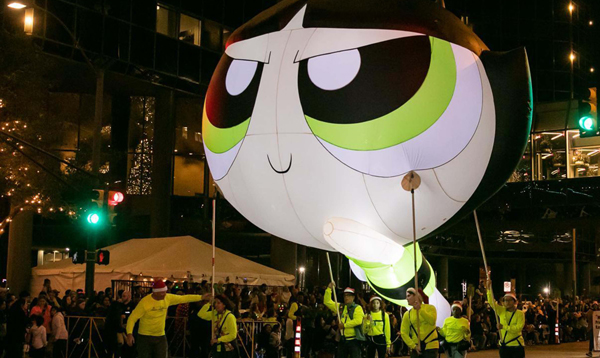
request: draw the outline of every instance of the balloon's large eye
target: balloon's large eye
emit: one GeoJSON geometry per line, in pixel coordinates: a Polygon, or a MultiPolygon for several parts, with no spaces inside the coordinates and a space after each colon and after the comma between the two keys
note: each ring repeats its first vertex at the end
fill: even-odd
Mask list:
{"type": "Polygon", "coordinates": [[[253,61],[231,59],[232,58],[224,54],[215,71],[206,95],[203,119],[203,138],[205,146],[213,153],[223,153],[235,147],[245,136],[256,99],[262,71],[264,64],[253,61]]]}
{"type": "Polygon", "coordinates": [[[425,36],[412,36],[387,41],[351,50],[318,56],[300,61],[299,78],[299,93],[302,106],[307,122],[315,135],[324,141],[340,148],[362,151],[377,150],[392,147],[417,136],[432,126],[445,111],[453,95],[456,82],[456,65],[451,46],[448,42],[425,36]]]}
{"type": "Polygon", "coordinates": [[[207,92],[204,108],[202,127],[203,139],[206,155],[211,167],[211,172],[215,180],[221,179],[227,173],[235,158],[247,131],[256,99],[261,76],[264,64],[255,61],[239,60],[224,55],[214,73],[207,92]]]}

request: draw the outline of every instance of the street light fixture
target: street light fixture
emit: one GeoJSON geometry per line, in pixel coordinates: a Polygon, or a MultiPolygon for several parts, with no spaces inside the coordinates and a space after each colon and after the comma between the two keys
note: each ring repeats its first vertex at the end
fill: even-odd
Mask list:
{"type": "Polygon", "coordinates": [[[301,266],[300,268],[299,266],[299,271],[300,273],[304,273],[305,271],[305,267],[301,266]]]}
{"type": "Polygon", "coordinates": [[[14,9],[22,9],[26,7],[26,5],[22,3],[18,2],[13,2],[7,5],[7,6],[14,9]]]}
{"type": "Polygon", "coordinates": [[[549,288],[547,287],[546,286],[543,290],[544,293],[547,294],[549,293],[549,288]]]}
{"type": "Polygon", "coordinates": [[[24,31],[27,35],[31,35],[33,34],[34,16],[34,9],[32,8],[26,8],[25,10],[24,27],[24,31]]]}

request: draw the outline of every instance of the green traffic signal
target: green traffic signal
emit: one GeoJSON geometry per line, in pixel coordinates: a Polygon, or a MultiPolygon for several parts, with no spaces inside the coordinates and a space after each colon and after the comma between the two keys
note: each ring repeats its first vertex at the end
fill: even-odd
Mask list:
{"type": "Polygon", "coordinates": [[[597,87],[593,87],[584,90],[581,94],[578,104],[579,119],[578,124],[581,139],[582,138],[591,137],[600,135],[600,132],[598,127],[597,100],[597,87]]]}
{"type": "Polygon", "coordinates": [[[100,215],[96,213],[89,213],[87,217],[87,222],[92,225],[96,225],[99,224],[100,220],[100,215]]]}
{"type": "Polygon", "coordinates": [[[579,119],[579,127],[584,130],[587,131],[594,129],[594,118],[593,118],[589,116],[585,116],[579,119]]]}

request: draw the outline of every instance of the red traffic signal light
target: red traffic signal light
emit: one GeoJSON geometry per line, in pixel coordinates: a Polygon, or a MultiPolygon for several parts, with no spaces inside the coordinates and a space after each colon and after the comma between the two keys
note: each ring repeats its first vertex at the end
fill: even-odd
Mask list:
{"type": "Polygon", "coordinates": [[[115,206],[124,201],[124,195],[122,192],[116,191],[109,191],[108,204],[111,206],[115,206]]]}
{"type": "Polygon", "coordinates": [[[107,250],[98,250],[97,252],[96,259],[96,263],[100,265],[108,265],[110,262],[110,252],[107,250]]]}

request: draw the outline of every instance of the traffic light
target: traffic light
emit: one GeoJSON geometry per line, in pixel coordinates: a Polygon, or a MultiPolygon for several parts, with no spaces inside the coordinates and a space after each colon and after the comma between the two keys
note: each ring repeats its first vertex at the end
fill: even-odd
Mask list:
{"type": "Polygon", "coordinates": [[[579,101],[579,117],[578,124],[581,138],[596,136],[600,136],[600,130],[598,126],[597,99],[597,86],[584,90],[582,97],[579,101]]]}
{"type": "Polygon", "coordinates": [[[116,225],[117,217],[121,209],[122,204],[125,198],[124,194],[119,191],[109,191],[108,200],[108,209],[109,213],[108,214],[109,220],[111,224],[116,225]]]}
{"type": "Polygon", "coordinates": [[[103,222],[102,218],[102,214],[100,210],[89,210],[87,214],[86,220],[89,225],[94,226],[98,226],[102,224],[103,222]]]}
{"type": "Polygon", "coordinates": [[[72,258],[72,262],[75,264],[84,264],[86,261],[86,250],[75,250],[73,253],[72,258]]]}
{"type": "Polygon", "coordinates": [[[99,209],[103,208],[104,202],[105,191],[101,189],[93,189],[91,193],[91,202],[96,204],[99,209]]]}
{"type": "Polygon", "coordinates": [[[88,207],[87,213],[84,215],[87,224],[91,227],[98,227],[104,224],[105,219],[104,210],[105,191],[101,189],[93,189],[91,193],[91,202],[88,207]]]}
{"type": "Polygon", "coordinates": [[[108,202],[109,206],[116,206],[121,203],[122,203],[124,199],[124,195],[122,192],[118,191],[109,191],[109,193],[108,202]]]}
{"type": "Polygon", "coordinates": [[[110,262],[110,252],[107,250],[98,250],[97,252],[96,259],[96,263],[100,265],[108,265],[110,262]]]}

